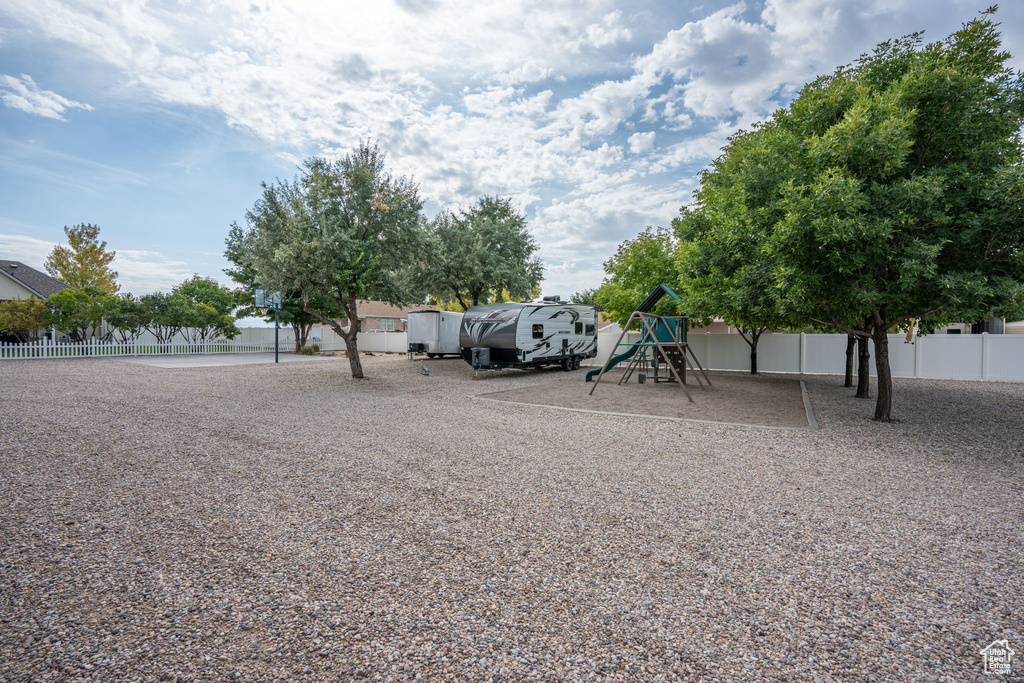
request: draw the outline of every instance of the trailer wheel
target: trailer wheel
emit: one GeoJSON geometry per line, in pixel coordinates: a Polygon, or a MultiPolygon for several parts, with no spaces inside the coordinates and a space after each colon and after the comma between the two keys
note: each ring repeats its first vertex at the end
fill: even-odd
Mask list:
{"type": "Polygon", "coordinates": [[[435,358],[438,355],[434,353],[428,353],[427,356],[431,359],[435,358]]]}
{"type": "Polygon", "coordinates": [[[572,356],[573,366],[572,370],[578,370],[581,366],[582,360],[580,356],[572,356]]]}
{"type": "Polygon", "coordinates": [[[561,365],[564,371],[568,372],[573,370],[572,357],[564,357],[561,361],[561,365]]]}

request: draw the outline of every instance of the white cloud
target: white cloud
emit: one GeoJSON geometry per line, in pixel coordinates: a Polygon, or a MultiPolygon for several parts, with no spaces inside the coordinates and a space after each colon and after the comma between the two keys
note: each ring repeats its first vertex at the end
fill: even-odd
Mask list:
{"type": "Polygon", "coordinates": [[[16,260],[43,272],[43,263],[56,244],[52,242],[25,235],[13,234],[0,234],[0,258],[7,260],[16,260]]]}
{"type": "MultiPolygon", "coordinates": [[[[121,291],[143,294],[159,291],[168,291],[194,273],[185,261],[173,260],[158,252],[152,251],[118,249],[110,267],[119,274],[117,280],[121,287],[121,291]]],[[[8,260],[16,260],[45,273],[43,265],[47,257],[57,243],[26,235],[9,234],[0,234],[0,258],[8,260]]]]}
{"type": "Polygon", "coordinates": [[[138,295],[162,291],[168,292],[175,286],[194,274],[187,262],[168,259],[163,253],[151,251],[118,249],[110,267],[118,273],[118,282],[121,286],[121,290],[138,295]]]}
{"type": "MultiPolygon", "coordinates": [[[[526,208],[552,278],[565,263],[587,272],[648,223],[666,225],[688,199],[698,170],[716,156],[734,129],[768,115],[804,82],[871,49],[878,41],[925,27],[934,40],[973,17],[977,8],[963,0],[910,1],[750,0],[714,10],[682,10],[641,0],[627,6],[614,0],[483,3],[467,0],[399,0],[348,7],[318,0],[224,0],[216,4],[123,2],[116,0],[6,0],[0,13],[46,47],[48,41],[76,49],[88,63],[107,63],[126,85],[107,100],[139,99],[216,112],[230,125],[249,132],[279,158],[296,162],[311,153],[343,154],[361,138],[378,138],[395,173],[413,176],[433,206],[471,202],[481,194],[512,195],[526,208]]],[[[122,251],[119,271],[138,279],[140,290],[173,285],[191,273],[183,262],[122,251]],[[150,262],[156,279],[143,280],[150,262]]],[[[41,115],[59,118],[79,104],[38,88],[28,77],[5,77],[0,92],[23,99],[41,115]]],[[[1023,11],[1015,6],[1001,9],[1008,49],[1019,51],[1023,11]]],[[[0,160],[7,172],[24,174],[34,161],[30,154],[0,160]]]]}
{"type": "Polygon", "coordinates": [[[93,110],[92,106],[65,98],[52,91],[41,90],[35,82],[29,75],[23,74],[18,78],[4,74],[0,74],[0,100],[6,106],[39,116],[59,120],[64,120],[63,114],[69,109],[82,109],[88,111],[93,110]]]}
{"type": "Polygon", "coordinates": [[[637,154],[651,150],[653,148],[656,134],[653,130],[648,132],[638,132],[631,135],[628,139],[630,150],[633,154],[637,154]]]}

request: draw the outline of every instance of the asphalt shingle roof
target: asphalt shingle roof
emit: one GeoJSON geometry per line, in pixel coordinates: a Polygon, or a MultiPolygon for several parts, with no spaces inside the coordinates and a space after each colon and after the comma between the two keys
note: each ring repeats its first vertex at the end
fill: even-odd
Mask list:
{"type": "Polygon", "coordinates": [[[32,268],[18,261],[6,260],[0,260],[0,271],[39,296],[44,299],[59,291],[69,288],[67,284],[32,268]]]}

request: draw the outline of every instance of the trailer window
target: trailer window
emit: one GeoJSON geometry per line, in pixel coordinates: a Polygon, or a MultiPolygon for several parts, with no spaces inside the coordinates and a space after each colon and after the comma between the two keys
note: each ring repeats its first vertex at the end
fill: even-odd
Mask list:
{"type": "Polygon", "coordinates": [[[595,325],[591,324],[587,324],[586,327],[586,335],[589,336],[594,336],[595,334],[595,325]]]}
{"type": "Polygon", "coordinates": [[[537,339],[543,338],[543,324],[534,324],[532,327],[532,338],[537,339]]]}
{"type": "Polygon", "coordinates": [[[584,325],[582,322],[576,322],[575,325],[575,334],[580,335],[584,334],[583,333],[583,329],[584,325]]]}

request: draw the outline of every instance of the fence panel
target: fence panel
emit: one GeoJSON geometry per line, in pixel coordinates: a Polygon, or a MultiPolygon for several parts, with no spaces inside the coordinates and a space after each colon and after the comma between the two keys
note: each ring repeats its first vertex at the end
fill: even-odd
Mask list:
{"type": "MultiPolygon", "coordinates": [[[[779,334],[765,334],[760,337],[758,345],[758,370],[772,372],[789,372],[796,373],[800,371],[801,335],[779,334]]],[[[744,342],[744,346],[747,351],[747,361],[744,369],[749,370],[749,346],[744,342]]]]}
{"type": "Polygon", "coordinates": [[[803,336],[804,352],[804,372],[814,374],[841,374],[845,373],[847,334],[808,334],[803,336]]]}
{"type": "Polygon", "coordinates": [[[982,379],[982,365],[983,337],[988,335],[930,335],[916,340],[920,346],[920,373],[921,377],[972,379],[982,379]]]}
{"type": "Polygon", "coordinates": [[[1024,380],[1024,335],[986,335],[988,346],[985,361],[986,379],[1003,380],[1024,380]]]}

